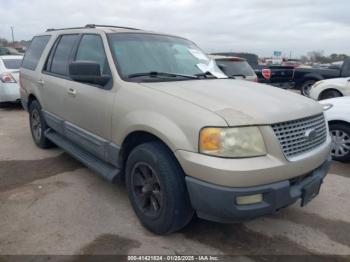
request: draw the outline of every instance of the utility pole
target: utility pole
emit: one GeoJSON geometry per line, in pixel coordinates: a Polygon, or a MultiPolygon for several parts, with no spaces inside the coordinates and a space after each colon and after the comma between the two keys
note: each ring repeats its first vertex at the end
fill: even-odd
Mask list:
{"type": "Polygon", "coordinates": [[[11,26],[12,38],[12,43],[14,47],[14,28],[15,27],[11,26]]]}

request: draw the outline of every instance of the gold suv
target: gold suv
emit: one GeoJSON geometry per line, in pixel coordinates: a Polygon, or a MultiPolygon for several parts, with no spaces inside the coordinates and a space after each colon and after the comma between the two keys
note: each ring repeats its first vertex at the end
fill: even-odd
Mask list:
{"type": "Polygon", "coordinates": [[[330,164],[329,158],[331,141],[321,105],[307,98],[273,87],[227,77],[209,57],[194,43],[181,37],[115,26],[88,25],[81,28],[51,29],[34,37],[25,55],[20,73],[21,99],[24,108],[28,110],[31,132],[35,142],[41,149],[56,144],[90,168],[110,181],[125,179],[130,200],[136,214],[144,226],[155,233],[164,234],[179,230],[189,222],[195,213],[202,218],[220,222],[238,222],[272,213],[301,199],[301,205],[305,205],[317,195],[330,164]]]}

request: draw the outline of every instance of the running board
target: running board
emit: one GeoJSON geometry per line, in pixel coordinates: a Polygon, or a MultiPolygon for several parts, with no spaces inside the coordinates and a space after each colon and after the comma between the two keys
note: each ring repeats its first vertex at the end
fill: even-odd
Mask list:
{"type": "Polygon", "coordinates": [[[77,160],[81,162],[88,167],[109,181],[113,182],[118,176],[121,170],[105,162],[73,143],[55,131],[50,128],[45,131],[45,135],[48,139],[61,148],[77,160]]]}

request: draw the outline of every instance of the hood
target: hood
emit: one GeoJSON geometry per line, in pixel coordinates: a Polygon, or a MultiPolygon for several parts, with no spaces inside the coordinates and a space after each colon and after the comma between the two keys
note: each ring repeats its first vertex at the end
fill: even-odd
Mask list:
{"type": "Polygon", "coordinates": [[[350,96],[343,96],[345,97],[340,97],[327,99],[319,101],[318,102],[322,104],[329,104],[342,106],[350,108],[350,96]]]}
{"type": "Polygon", "coordinates": [[[334,78],[323,80],[321,80],[322,84],[323,86],[323,84],[330,85],[345,85],[348,81],[350,78],[348,77],[346,78],[334,78]]]}
{"type": "Polygon", "coordinates": [[[230,79],[206,79],[202,80],[195,80],[167,82],[139,83],[142,85],[173,96],[197,105],[213,112],[224,118],[230,126],[245,125],[259,125],[270,124],[302,118],[320,113],[324,110],[320,104],[298,94],[267,85],[250,82],[242,80],[230,79]]]}

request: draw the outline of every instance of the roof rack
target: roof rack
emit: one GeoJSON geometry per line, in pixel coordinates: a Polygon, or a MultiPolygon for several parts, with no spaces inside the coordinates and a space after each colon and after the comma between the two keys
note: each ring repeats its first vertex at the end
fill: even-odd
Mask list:
{"type": "Polygon", "coordinates": [[[62,30],[79,29],[90,28],[105,27],[116,28],[125,29],[136,30],[140,30],[140,29],[129,27],[118,26],[108,25],[103,25],[91,24],[87,24],[83,27],[78,27],[62,28],[56,29],[54,28],[50,28],[46,30],[46,32],[62,30]]]}
{"type": "Polygon", "coordinates": [[[140,30],[140,29],[129,27],[120,26],[108,25],[102,25],[92,24],[88,24],[84,26],[86,27],[84,28],[89,28],[104,27],[118,28],[125,29],[136,30],[140,30]]]}

